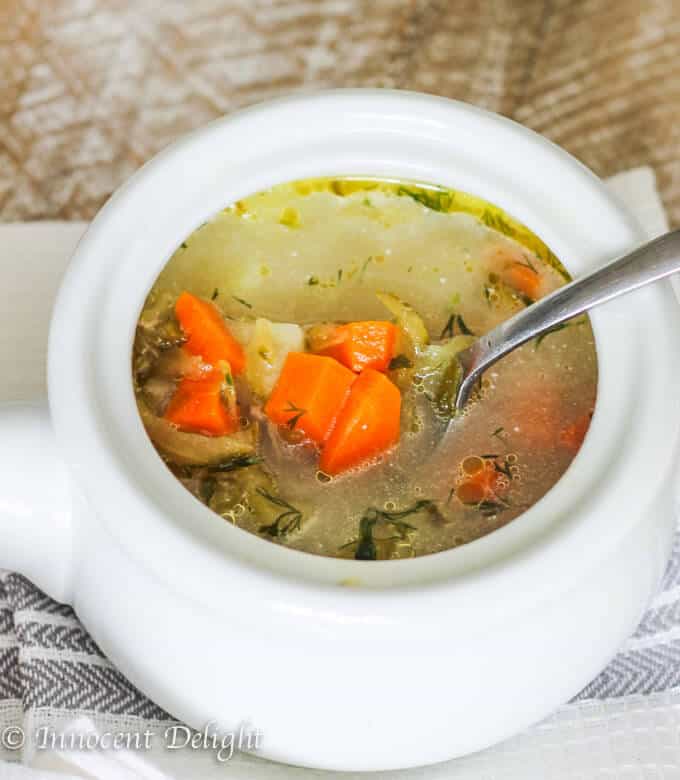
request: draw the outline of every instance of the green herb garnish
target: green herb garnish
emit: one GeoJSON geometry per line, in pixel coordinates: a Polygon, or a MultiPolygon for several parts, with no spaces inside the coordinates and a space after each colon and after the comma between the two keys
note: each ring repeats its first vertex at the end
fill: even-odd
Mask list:
{"type": "Polygon", "coordinates": [[[373,256],[369,256],[364,262],[362,266],[361,270],[359,274],[359,282],[363,281],[364,275],[366,271],[368,266],[373,260],[373,256]]]}
{"type": "Polygon", "coordinates": [[[214,301],[218,298],[219,294],[219,292],[218,288],[215,288],[213,291],[211,298],[212,301],[214,301]]]}
{"type": "Polygon", "coordinates": [[[519,300],[527,307],[536,302],[524,293],[514,290],[512,292],[513,296],[519,300]]]}
{"type": "Polygon", "coordinates": [[[440,339],[444,339],[446,336],[450,338],[454,336],[457,329],[460,334],[469,336],[474,335],[465,322],[462,315],[453,313],[449,317],[440,335],[440,339]]]}
{"type": "Polygon", "coordinates": [[[376,560],[377,556],[377,550],[373,534],[373,530],[378,518],[373,518],[365,516],[360,519],[358,544],[354,556],[356,560],[376,560]]]}
{"type": "Polygon", "coordinates": [[[494,460],[494,468],[497,472],[502,474],[511,480],[512,478],[512,473],[510,470],[506,460],[499,462],[498,460],[494,460]]]}
{"type": "Polygon", "coordinates": [[[394,370],[407,368],[411,368],[413,365],[412,361],[404,354],[400,354],[392,358],[388,366],[389,370],[394,370]]]}
{"type": "Polygon", "coordinates": [[[307,413],[307,410],[298,407],[293,403],[289,399],[288,404],[284,411],[293,413],[293,416],[287,421],[286,425],[290,430],[294,430],[297,424],[302,416],[307,413]]]}
{"type": "Polygon", "coordinates": [[[276,518],[273,523],[267,525],[263,525],[258,528],[258,532],[265,534],[273,538],[283,538],[292,532],[300,529],[303,517],[302,512],[281,498],[273,495],[263,488],[259,487],[255,491],[268,501],[275,506],[284,510],[276,518]]]}
{"type": "Polygon", "coordinates": [[[341,550],[356,544],[355,559],[360,560],[377,560],[376,540],[374,536],[375,527],[380,522],[392,528],[396,536],[379,539],[377,541],[406,540],[417,532],[417,528],[409,523],[405,522],[405,518],[426,511],[433,519],[444,520],[434,500],[423,499],[403,510],[391,511],[369,507],[360,519],[358,537],[344,545],[340,548],[341,550]]]}
{"type": "Polygon", "coordinates": [[[534,273],[538,274],[538,272],[535,266],[533,265],[528,256],[524,255],[523,254],[524,259],[524,263],[520,262],[520,265],[524,265],[534,272],[534,273]]]}
{"type": "Polygon", "coordinates": [[[218,483],[214,477],[207,477],[200,482],[199,490],[198,492],[200,498],[207,506],[215,492],[218,483]]]}
{"type": "Polygon", "coordinates": [[[183,241],[180,246],[182,249],[186,249],[188,246],[187,242],[183,241]]]}
{"type": "Polygon", "coordinates": [[[440,340],[446,337],[451,338],[453,335],[453,330],[455,325],[456,319],[456,314],[451,314],[448,319],[440,335],[440,340]]]}
{"type": "Polygon", "coordinates": [[[249,467],[261,463],[263,459],[256,455],[243,455],[221,463],[210,466],[208,470],[215,473],[226,473],[240,469],[249,467]]]}
{"type": "Polygon", "coordinates": [[[417,187],[399,186],[397,190],[397,195],[403,196],[407,196],[429,209],[434,211],[443,212],[448,212],[451,208],[453,204],[453,194],[449,191],[441,189],[428,189],[417,187]]]}
{"type": "Polygon", "coordinates": [[[509,224],[502,214],[493,211],[489,209],[485,209],[480,218],[482,222],[490,228],[498,231],[507,236],[512,237],[516,237],[516,231],[513,226],[509,224]]]}
{"type": "Polygon", "coordinates": [[[245,300],[236,296],[232,295],[232,298],[239,303],[244,306],[250,309],[254,308],[251,304],[245,300]]]}
{"type": "Polygon", "coordinates": [[[500,499],[494,501],[486,499],[476,505],[477,510],[485,517],[491,517],[509,508],[510,505],[500,499]]]}
{"type": "Polygon", "coordinates": [[[551,334],[562,330],[569,327],[570,323],[566,322],[564,323],[560,323],[551,328],[537,337],[534,342],[534,349],[538,349],[542,342],[547,336],[551,334]]]}
{"type": "Polygon", "coordinates": [[[311,286],[315,286],[319,284],[319,280],[317,276],[310,276],[307,281],[307,285],[311,286]]]}

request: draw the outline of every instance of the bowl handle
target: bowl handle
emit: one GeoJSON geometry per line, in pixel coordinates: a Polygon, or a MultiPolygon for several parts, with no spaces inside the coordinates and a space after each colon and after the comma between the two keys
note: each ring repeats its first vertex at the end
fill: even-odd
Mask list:
{"type": "Polygon", "coordinates": [[[73,562],[72,497],[66,468],[58,452],[46,403],[30,404],[8,404],[0,407],[0,567],[22,573],[54,599],[63,602],[71,602],[73,562]]]}

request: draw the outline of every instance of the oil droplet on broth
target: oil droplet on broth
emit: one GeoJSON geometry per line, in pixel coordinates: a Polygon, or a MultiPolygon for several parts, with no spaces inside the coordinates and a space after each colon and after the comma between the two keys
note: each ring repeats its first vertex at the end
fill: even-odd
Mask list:
{"type": "Polygon", "coordinates": [[[462,461],[461,468],[465,475],[474,475],[483,469],[485,465],[483,459],[477,456],[468,456],[462,461]]]}

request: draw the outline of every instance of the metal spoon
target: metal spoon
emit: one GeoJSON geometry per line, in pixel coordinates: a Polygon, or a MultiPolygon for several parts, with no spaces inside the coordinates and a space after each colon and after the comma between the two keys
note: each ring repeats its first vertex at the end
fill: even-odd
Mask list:
{"type": "Polygon", "coordinates": [[[480,377],[490,366],[527,341],[546,333],[568,320],[598,305],[680,271],[680,229],[665,234],[614,260],[590,274],[560,288],[499,325],[488,333],[480,337],[468,348],[457,355],[463,370],[462,378],[455,400],[456,412],[463,409],[480,377]]]}

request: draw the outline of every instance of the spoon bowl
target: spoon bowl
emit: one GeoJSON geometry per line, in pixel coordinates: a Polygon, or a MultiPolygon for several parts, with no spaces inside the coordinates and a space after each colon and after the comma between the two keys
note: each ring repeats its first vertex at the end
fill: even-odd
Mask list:
{"type": "Polygon", "coordinates": [[[483,373],[495,363],[526,342],[558,328],[567,321],[599,305],[680,271],[680,229],[667,233],[606,264],[593,272],[562,287],[528,307],[480,337],[457,356],[462,368],[461,380],[455,397],[455,412],[461,412],[483,373]]]}

